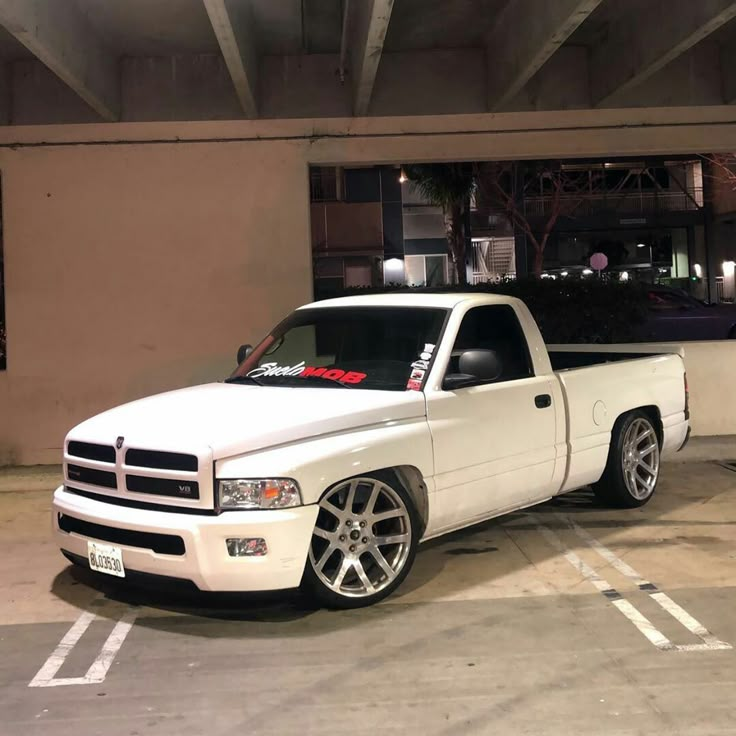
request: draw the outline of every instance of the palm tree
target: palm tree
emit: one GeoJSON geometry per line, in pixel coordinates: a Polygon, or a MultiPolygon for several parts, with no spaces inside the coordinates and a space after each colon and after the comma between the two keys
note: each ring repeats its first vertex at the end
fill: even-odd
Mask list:
{"type": "Polygon", "coordinates": [[[419,164],[404,166],[404,173],[424,199],[443,210],[445,229],[449,253],[455,267],[459,284],[466,285],[464,213],[475,187],[475,182],[472,167],[464,163],[449,163],[445,164],[419,164]]]}

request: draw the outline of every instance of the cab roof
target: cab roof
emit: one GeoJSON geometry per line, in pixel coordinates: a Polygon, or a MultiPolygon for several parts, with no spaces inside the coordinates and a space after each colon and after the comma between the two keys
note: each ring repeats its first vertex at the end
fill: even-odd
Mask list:
{"type": "Polygon", "coordinates": [[[388,307],[433,307],[451,309],[462,303],[493,304],[508,304],[515,300],[511,296],[474,292],[416,293],[395,292],[382,294],[370,294],[327,299],[302,306],[300,309],[310,308],[375,306],[388,307]]]}

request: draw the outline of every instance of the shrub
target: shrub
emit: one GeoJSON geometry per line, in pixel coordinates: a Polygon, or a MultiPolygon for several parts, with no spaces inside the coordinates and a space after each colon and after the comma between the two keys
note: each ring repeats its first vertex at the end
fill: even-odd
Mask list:
{"type": "Polygon", "coordinates": [[[635,329],[646,320],[646,298],[643,289],[635,284],[604,281],[591,278],[582,280],[570,279],[525,279],[494,284],[480,284],[475,286],[434,288],[394,286],[380,288],[354,288],[345,290],[344,295],[397,292],[435,293],[464,292],[503,294],[521,299],[527,305],[537,322],[546,343],[611,343],[630,342],[635,340],[635,329]]]}

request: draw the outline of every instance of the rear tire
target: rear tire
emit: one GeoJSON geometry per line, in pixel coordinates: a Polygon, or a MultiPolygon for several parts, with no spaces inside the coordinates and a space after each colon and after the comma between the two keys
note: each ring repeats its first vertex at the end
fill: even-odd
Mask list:
{"type": "Polygon", "coordinates": [[[414,562],[420,533],[419,517],[410,495],[392,473],[376,473],[343,480],[327,490],[319,503],[320,508],[309,549],[302,585],[310,595],[326,607],[343,609],[369,606],[390,595],[406,578],[414,562]]]}
{"type": "Polygon", "coordinates": [[[602,477],[593,487],[597,499],[607,505],[619,508],[632,508],[641,507],[649,501],[655,492],[660,470],[660,440],[651,418],[647,413],[637,410],[624,415],[618,419],[613,428],[607,464],[602,477]]]}

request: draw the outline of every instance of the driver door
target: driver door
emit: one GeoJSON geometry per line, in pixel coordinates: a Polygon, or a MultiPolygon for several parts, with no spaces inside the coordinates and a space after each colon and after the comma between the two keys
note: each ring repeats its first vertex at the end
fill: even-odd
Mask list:
{"type": "Polygon", "coordinates": [[[535,376],[525,337],[513,307],[509,305],[491,305],[472,308],[463,316],[446,373],[457,373],[459,356],[465,350],[482,349],[495,351],[502,363],[500,377],[494,381],[450,390],[436,390],[427,393],[427,414],[434,445],[436,490],[438,495],[437,531],[459,526],[553,494],[553,476],[555,464],[556,412],[563,408],[555,406],[554,376],[535,376]]]}

